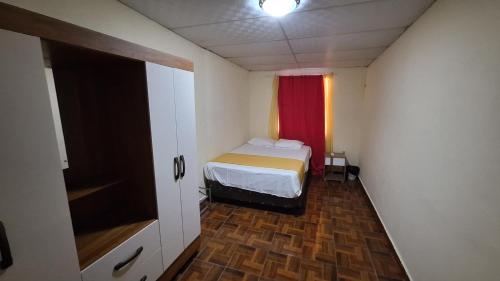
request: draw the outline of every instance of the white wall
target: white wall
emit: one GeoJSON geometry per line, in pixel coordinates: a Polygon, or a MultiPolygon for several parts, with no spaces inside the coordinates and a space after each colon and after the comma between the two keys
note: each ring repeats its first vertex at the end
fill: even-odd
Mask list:
{"type": "Polygon", "coordinates": [[[365,94],[365,126],[362,149],[361,168],[363,182],[413,280],[499,280],[500,248],[500,0],[438,0],[408,31],[368,68],[367,86],[365,94]]]}
{"type": "Polygon", "coordinates": [[[201,166],[210,159],[243,143],[248,137],[248,115],[247,110],[248,72],[241,68],[193,44],[115,0],[46,0],[42,1],[32,0],[8,0],[3,2],[65,21],[135,43],[188,59],[194,62],[197,125],[200,173],[200,184],[202,180],[201,166]]]}
{"type": "Polygon", "coordinates": [[[320,74],[333,72],[335,76],[334,81],[334,99],[333,103],[334,111],[334,151],[346,151],[348,159],[351,164],[357,165],[359,161],[360,141],[361,137],[362,119],[363,99],[366,74],[366,68],[335,68],[333,69],[302,69],[276,72],[270,71],[254,72],[250,72],[249,77],[249,128],[250,136],[257,136],[266,137],[268,134],[268,122],[272,92],[272,84],[274,75],[295,75],[320,74]]]}

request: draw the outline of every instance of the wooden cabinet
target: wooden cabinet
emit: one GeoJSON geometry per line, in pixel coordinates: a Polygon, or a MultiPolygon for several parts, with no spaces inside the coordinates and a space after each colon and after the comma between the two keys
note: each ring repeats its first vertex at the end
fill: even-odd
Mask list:
{"type": "MultiPolygon", "coordinates": [[[[0,270],[0,281],[31,280],[69,281],[142,280],[155,280],[174,264],[178,267],[179,260],[185,260],[186,253],[192,253],[200,233],[194,88],[194,74],[190,72],[7,31],[0,29],[0,122],[1,126],[0,167],[0,222],[5,228],[13,260],[13,265],[0,270]],[[116,265],[124,262],[125,266],[115,269],[116,265]]],[[[0,232],[0,249],[4,249],[0,232]]],[[[4,261],[5,249],[0,258],[4,261]]]]}
{"type": "Polygon", "coordinates": [[[46,65],[52,69],[67,158],[67,166],[63,172],[78,257],[81,270],[86,270],[111,251],[124,243],[158,217],[156,206],[156,196],[151,135],[148,110],[147,83],[145,75],[145,63],[50,41],[42,41],[46,65]]]}
{"type": "Polygon", "coordinates": [[[347,170],[348,162],[344,151],[340,153],[325,153],[324,175],[323,176],[325,181],[336,181],[345,182],[347,175],[347,170]]]}
{"type": "Polygon", "coordinates": [[[162,244],[163,260],[165,270],[171,265],[184,249],[188,247],[200,233],[200,220],[198,196],[196,129],[195,123],[194,98],[194,86],[193,73],[175,69],[147,62],[146,68],[151,121],[151,127],[155,168],[158,211],[162,244]]]}

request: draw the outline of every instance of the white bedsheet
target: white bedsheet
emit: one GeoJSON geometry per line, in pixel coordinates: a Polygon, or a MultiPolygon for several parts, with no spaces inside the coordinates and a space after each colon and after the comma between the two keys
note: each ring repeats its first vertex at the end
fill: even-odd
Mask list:
{"type": "MultiPolygon", "coordinates": [[[[302,189],[302,184],[296,171],[269,168],[265,168],[231,164],[214,162],[208,162],[204,168],[204,172],[207,179],[217,181],[223,185],[230,186],[252,191],[288,198],[294,198],[300,196],[302,189]]],[[[304,146],[299,150],[288,149],[284,148],[268,147],[245,144],[230,152],[232,153],[278,157],[294,159],[304,161],[306,173],[309,167],[309,160],[311,156],[311,148],[308,146],[304,146]]]]}

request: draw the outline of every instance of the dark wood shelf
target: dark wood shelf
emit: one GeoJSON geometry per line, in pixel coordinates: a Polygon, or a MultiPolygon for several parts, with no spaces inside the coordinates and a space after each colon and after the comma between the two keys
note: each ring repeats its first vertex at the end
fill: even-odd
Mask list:
{"type": "Polygon", "coordinates": [[[113,186],[121,183],[125,181],[124,177],[121,179],[103,180],[76,187],[71,188],[67,191],[68,197],[69,202],[82,198],[99,191],[113,186]]]}
{"type": "Polygon", "coordinates": [[[93,232],[89,232],[81,234],[76,234],[75,238],[80,267],[82,270],[128,239],[153,222],[154,218],[150,220],[147,220],[130,223],[117,226],[93,232]]]}

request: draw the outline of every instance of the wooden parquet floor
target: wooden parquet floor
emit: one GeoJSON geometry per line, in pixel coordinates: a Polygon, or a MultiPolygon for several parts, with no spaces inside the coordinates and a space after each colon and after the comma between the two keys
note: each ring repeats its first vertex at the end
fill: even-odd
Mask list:
{"type": "Polygon", "coordinates": [[[202,217],[202,245],[200,251],[187,267],[185,271],[178,276],[177,280],[207,281],[228,280],[267,281],[293,281],[300,280],[323,281],[329,280],[348,281],[392,281],[409,280],[397,257],[387,236],[373,209],[369,200],[359,182],[347,182],[343,184],[334,182],[325,183],[321,178],[313,178],[309,191],[306,212],[301,216],[288,215],[267,211],[258,210],[226,204],[213,203],[210,208],[202,217]]]}

